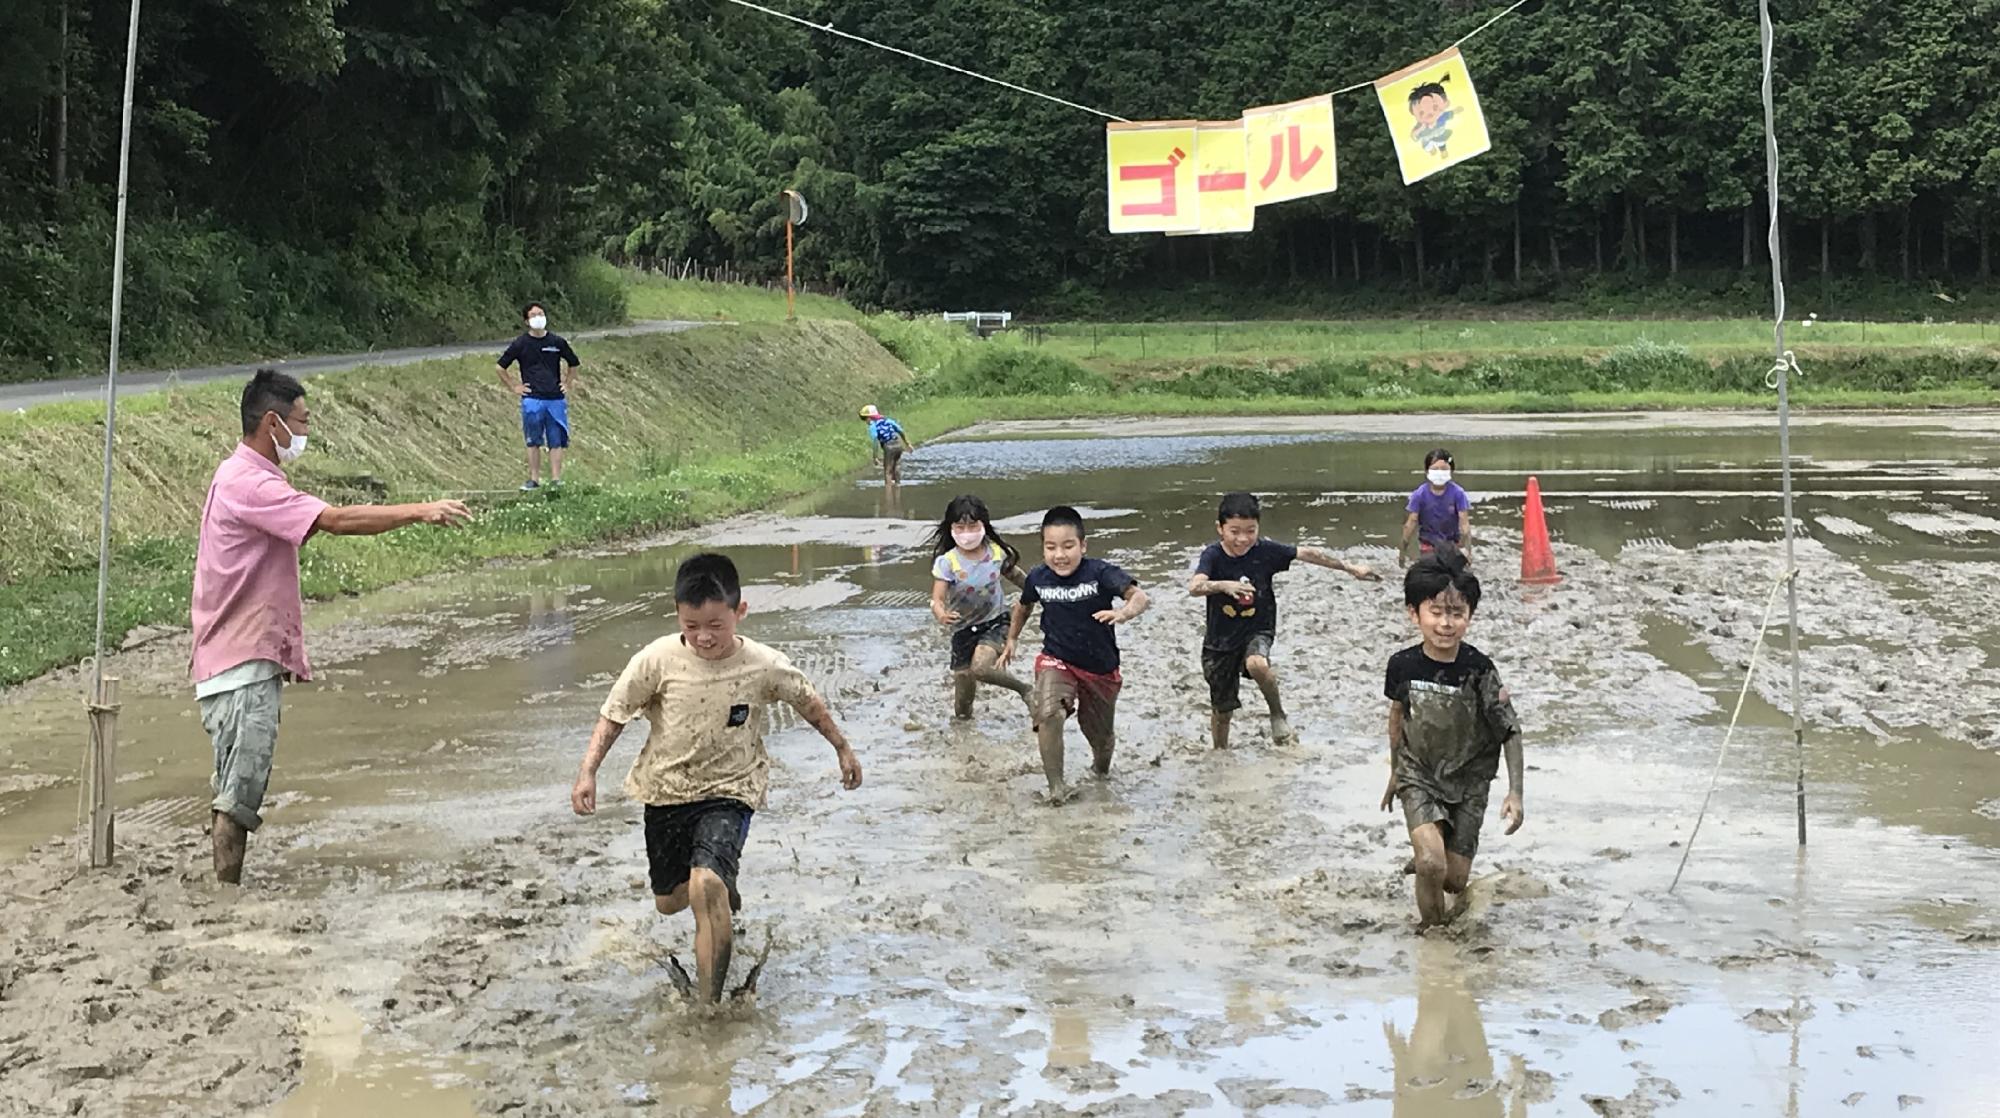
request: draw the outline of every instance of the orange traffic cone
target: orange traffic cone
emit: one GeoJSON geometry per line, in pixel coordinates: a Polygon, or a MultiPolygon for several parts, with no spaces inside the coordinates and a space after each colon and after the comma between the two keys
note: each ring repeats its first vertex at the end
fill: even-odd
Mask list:
{"type": "Polygon", "coordinates": [[[1527,483],[1520,581],[1531,584],[1553,584],[1561,581],[1552,553],[1538,478],[1531,476],[1527,483]]]}

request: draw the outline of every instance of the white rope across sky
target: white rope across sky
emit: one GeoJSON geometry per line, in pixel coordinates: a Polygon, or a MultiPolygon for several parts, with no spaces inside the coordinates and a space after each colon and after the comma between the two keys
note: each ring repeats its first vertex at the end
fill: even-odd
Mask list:
{"type": "MultiPolygon", "coordinates": [[[[819,23],[748,0],[727,0],[736,5],[880,50],[992,84],[1112,121],[1130,123],[1129,118],[920,54],[843,30],[828,23],[819,23]]],[[[1530,1],[1516,0],[1513,4],[1450,45],[1456,48],[1482,33],[1530,1]]],[[[1334,90],[1335,95],[1371,88],[1374,78],[1334,90]]]]}

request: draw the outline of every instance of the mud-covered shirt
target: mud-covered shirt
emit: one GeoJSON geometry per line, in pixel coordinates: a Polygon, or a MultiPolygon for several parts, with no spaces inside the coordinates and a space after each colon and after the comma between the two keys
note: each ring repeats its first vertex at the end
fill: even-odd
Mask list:
{"type": "Polygon", "coordinates": [[[1196,572],[1214,581],[1245,581],[1257,588],[1254,601],[1247,605],[1232,596],[1211,594],[1207,598],[1205,647],[1228,652],[1243,647],[1254,634],[1275,633],[1277,608],[1273,575],[1288,570],[1297,557],[1297,548],[1261,537],[1242,557],[1230,556],[1220,543],[1208,544],[1197,561],[1196,572]]]}
{"type": "Polygon", "coordinates": [[[1470,644],[1461,644],[1455,661],[1445,663],[1430,658],[1421,644],[1398,652],[1389,658],[1384,695],[1402,709],[1403,740],[1397,751],[1396,776],[1398,787],[1415,786],[1441,802],[1458,803],[1483,793],[1496,776],[1504,742],[1520,732],[1519,721],[1494,663],[1470,644]]]}
{"type": "Polygon", "coordinates": [[[600,711],[602,717],[623,724],[643,715],[651,725],[649,734],[624,784],[627,796],[650,805],[667,806],[720,798],[735,799],[756,810],[764,807],[770,765],[763,741],[768,728],[767,705],[784,701],[803,715],[818,697],[808,680],[782,653],[743,637],[735,655],[721,660],[704,660],[678,634],[658,639],[631,658],[600,711]]]}
{"type": "Polygon", "coordinates": [[[1125,590],[1138,584],[1134,578],[1113,564],[1087,556],[1070,576],[1059,576],[1045,565],[1038,565],[1026,575],[1021,601],[1025,605],[1042,604],[1043,653],[1090,673],[1109,674],[1118,670],[1120,659],[1115,627],[1094,619],[1097,612],[1119,608],[1125,590]]]}
{"type": "Polygon", "coordinates": [[[959,613],[959,619],[951,628],[955,632],[994,620],[1008,611],[1003,575],[1006,553],[999,544],[988,541],[984,546],[987,554],[982,558],[969,560],[956,547],[933,560],[932,577],[945,583],[945,609],[959,613]]]}

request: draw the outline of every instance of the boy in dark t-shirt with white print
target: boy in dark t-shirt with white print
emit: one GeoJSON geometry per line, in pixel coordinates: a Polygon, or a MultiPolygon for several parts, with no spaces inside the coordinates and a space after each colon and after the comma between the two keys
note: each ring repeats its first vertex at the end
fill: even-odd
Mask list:
{"type": "Polygon", "coordinates": [[[1389,659],[1385,684],[1392,772],[1380,806],[1386,812],[1400,800],[1413,847],[1417,905],[1423,926],[1446,924],[1461,911],[1492,782],[1504,754],[1510,787],[1500,811],[1509,836],[1524,823],[1522,742],[1518,718],[1493,662],[1463,639],[1480,599],[1480,586],[1461,555],[1448,543],[1410,567],[1405,578],[1405,603],[1424,640],[1418,645],[1398,652],[1389,659]],[[1458,898],[1448,906],[1446,893],[1458,898]]]}
{"type": "Polygon", "coordinates": [[[1134,578],[1115,565],[1087,557],[1082,518],[1075,508],[1059,505],[1046,513],[1041,530],[1044,562],[1027,573],[1022,594],[1014,606],[1000,664],[1010,663],[1020,634],[1038,602],[1043,606],[1043,648],[1035,662],[1034,716],[1051,806],[1063,804],[1073,795],[1064,778],[1064,721],[1073,712],[1093,754],[1093,771],[1101,777],[1109,774],[1114,744],[1115,704],[1122,682],[1115,626],[1140,616],[1149,600],[1134,578]]]}
{"type": "Polygon", "coordinates": [[[1240,679],[1255,680],[1267,701],[1274,743],[1288,744],[1296,740],[1284,712],[1271,657],[1276,625],[1275,574],[1288,570],[1295,560],[1347,573],[1358,579],[1380,581],[1367,565],[1348,563],[1318,548],[1293,546],[1261,537],[1261,507],[1255,495],[1238,491],[1223,496],[1217,514],[1219,542],[1209,544],[1200,555],[1188,588],[1191,595],[1208,599],[1201,667],[1210,687],[1212,736],[1215,749],[1228,748],[1232,713],[1240,708],[1240,679]]]}

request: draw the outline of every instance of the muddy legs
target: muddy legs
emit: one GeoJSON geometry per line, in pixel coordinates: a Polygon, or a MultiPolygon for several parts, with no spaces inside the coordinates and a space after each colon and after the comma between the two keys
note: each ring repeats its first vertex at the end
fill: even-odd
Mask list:
{"type": "Polygon", "coordinates": [[[998,664],[999,649],[991,645],[982,644],[975,650],[970,668],[955,671],[953,677],[954,716],[962,720],[972,718],[974,700],[977,684],[983,684],[1003,688],[1023,697],[1032,712],[1034,706],[1031,696],[1032,686],[1014,675],[998,664]]]}
{"type": "Polygon", "coordinates": [[[1466,891],[1472,865],[1472,857],[1446,850],[1442,829],[1435,822],[1419,826],[1411,832],[1416,896],[1421,925],[1434,926],[1449,923],[1464,911],[1468,903],[1466,891]]]}
{"type": "Polygon", "coordinates": [[[953,673],[952,684],[953,708],[953,717],[958,720],[970,720],[973,715],[973,705],[976,687],[976,682],[971,671],[962,670],[953,673]]]}
{"type": "Polygon", "coordinates": [[[231,817],[216,811],[212,816],[212,834],[214,865],[217,880],[223,884],[239,885],[247,846],[247,830],[231,817]]]}
{"type": "Polygon", "coordinates": [[[1064,779],[1064,743],[1065,721],[1064,717],[1044,715],[1037,731],[1038,742],[1048,789],[1049,802],[1056,805],[1067,801],[1070,795],[1070,790],[1064,779]]]}
{"type": "Polygon", "coordinates": [[[700,1000],[711,1003],[719,1001],[723,992],[733,947],[732,911],[727,887],[717,873],[702,867],[694,867],[687,885],[688,906],[694,911],[696,926],[695,946],[697,991],[700,1000]]]}
{"type": "Polygon", "coordinates": [[[1410,834],[1415,856],[1415,894],[1421,924],[1425,926],[1442,925],[1450,920],[1443,886],[1448,872],[1448,856],[1445,849],[1441,828],[1434,822],[1416,827],[1410,834]]]}
{"type": "Polygon", "coordinates": [[[1284,710],[1278,684],[1277,672],[1266,657],[1252,656],[1246,660],[1245,671],[1257,685],[1265,698],[1271,721],[1273,743],[1281,745],[1291,744],[1295,739],[1284,710]]]}

